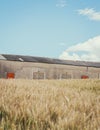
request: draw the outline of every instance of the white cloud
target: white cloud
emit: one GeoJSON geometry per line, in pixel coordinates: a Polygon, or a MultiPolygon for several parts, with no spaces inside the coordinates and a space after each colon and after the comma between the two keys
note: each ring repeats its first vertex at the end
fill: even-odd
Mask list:
{"type": "Polygon", "coordinates": [[[67,6],[67,4],[66,0],[58,0],[58,3],[57,1],[56,7],[58,7],[63,8],[67,6]]]}
{"type": "Polygon", "coordinates": [[[87,16],[89,19],[97,21],[100,21],[100,12],[96,12],[93,8],[88,9],[90,8],[85,8],[87,9],[82,9],[78,10],[78,13],[82,15],[87,16]]]}
{"type": "Polygon", "coordinates": [[[100,63],[100,35],[95,37],[91,39],[90,39],[85,42],[77,44],[68,48],[68,49],[63,52],[62,53],[59,57],[60,59],[75,60],[90,61],[99,61],[100,63]]]}

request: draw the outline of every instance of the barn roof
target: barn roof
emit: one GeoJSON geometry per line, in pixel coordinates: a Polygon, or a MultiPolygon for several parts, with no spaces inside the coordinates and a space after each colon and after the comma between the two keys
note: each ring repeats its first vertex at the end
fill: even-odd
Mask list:
{"type": "Polygon", "coordinates": [[[16,61],[25,62],[30,62],[43,63],[54,64],[69,65],[78,66],[82,66],[93,67],[100,68],[100,62],[93,62],[79,61],[65,60],[56,59],[41,57],[29,56],[17,55],[13,55],[4,54],[0,55],[0,60],[16,61]]]}

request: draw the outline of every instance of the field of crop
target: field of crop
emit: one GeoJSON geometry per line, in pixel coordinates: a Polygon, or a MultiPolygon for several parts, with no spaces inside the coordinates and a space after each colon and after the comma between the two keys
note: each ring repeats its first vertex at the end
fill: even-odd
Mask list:
{"type": "Polygon", "coordinates": [[[1,79],[0,82],[0,130],[100,130],[100,80],[89,80],[91,79],[85,80],[7,80],[1,79]]]}

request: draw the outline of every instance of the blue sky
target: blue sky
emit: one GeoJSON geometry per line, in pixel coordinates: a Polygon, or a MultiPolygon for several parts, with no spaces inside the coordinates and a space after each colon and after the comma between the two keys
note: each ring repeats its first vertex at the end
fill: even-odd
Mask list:
{"type": "Polygon", "coordinates": [[[0,0],[0,53],[2,54],[6,53],[7,54],[18,54],[27,55],[40,56],[56,58],[76,60],[99,61],[100,61],[100,52],[99,54],[100,46],[100,1],[98,0],[43,0],[0,0]]]}

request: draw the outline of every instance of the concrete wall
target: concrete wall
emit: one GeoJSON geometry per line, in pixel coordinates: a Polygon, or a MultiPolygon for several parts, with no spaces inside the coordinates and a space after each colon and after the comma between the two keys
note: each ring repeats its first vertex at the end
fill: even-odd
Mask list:
{"type": "Polygon", "coordinates": [[[15,78],[37,79],[66,79],[73,78],[78,79],[76,78],[80,79],[82,75],[86,75],[90,77],[88,78],[100,78],[100,68],[88,67],[78,66],[64,65],[54,64],[38,63],[26,62],[22,62],[10,61],[0,60],[0,78],[6,78],[7,73],[10,72],[16,73],[15,74],[15,78]]]}

